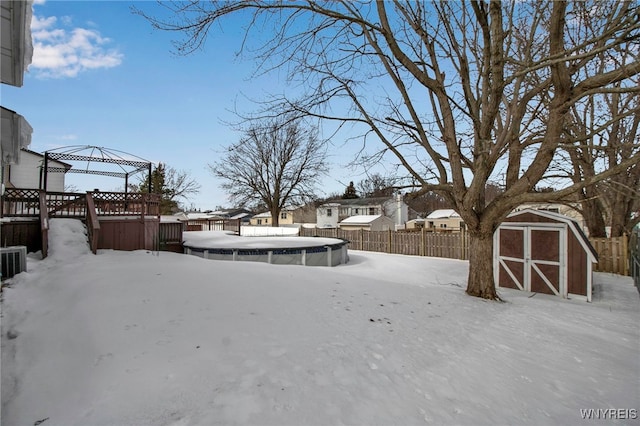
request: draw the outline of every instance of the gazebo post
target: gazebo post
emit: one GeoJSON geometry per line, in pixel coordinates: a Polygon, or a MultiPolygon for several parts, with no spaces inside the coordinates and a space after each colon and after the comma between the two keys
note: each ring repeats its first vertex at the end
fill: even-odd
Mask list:
{"type": "Polygon", "coordinates": [[[47,188],[48,168],[48,162],[49,156],[48,152],[45,151],[44,155],[43,180],[42,179],[43,184],[40,189],[44,189],[45,192],[47,192],[47,188]]]}
{"type": "Polygon", "coordinates": [[[148,166],[148,193],[152,193],[152,187],[151,189],[152,180],[151,176],[152,174],[152,163],[149,163],[148,166]]]}

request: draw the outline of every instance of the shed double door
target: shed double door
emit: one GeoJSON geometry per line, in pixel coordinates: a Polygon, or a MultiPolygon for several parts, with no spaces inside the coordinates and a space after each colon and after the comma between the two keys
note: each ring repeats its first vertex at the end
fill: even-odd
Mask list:
{"type": "Polygon", "coordinates": [[[563,297],[567,296],[565,261],[566,229],[562,227],[536,226],[513,226],[503,225],[498,229],[497,248],[498,252],[496,270],[497,275],[496,280],[499,286],[527,291],[558,295],[563,297]]]}

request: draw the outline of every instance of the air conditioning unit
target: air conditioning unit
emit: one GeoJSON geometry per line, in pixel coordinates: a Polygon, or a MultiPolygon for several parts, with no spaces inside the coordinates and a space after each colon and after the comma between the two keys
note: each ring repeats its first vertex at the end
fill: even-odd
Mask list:
{"type": "Polygon", "coordinates": [[[0,248],[1,275],[1,279],[5,279],[10,278],[21,272],[26,271],[27,247],[25,246],[12,246],[10,247],[4,247],[0,248]]]}

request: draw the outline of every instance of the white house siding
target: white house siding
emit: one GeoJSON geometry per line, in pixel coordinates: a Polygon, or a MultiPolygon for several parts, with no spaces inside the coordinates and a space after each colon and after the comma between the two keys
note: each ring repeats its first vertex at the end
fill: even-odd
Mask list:
{"type": "Polygon", "coordinates": [[[321,206],[317,208],[316,213],[316,228],[337,228],[339,219],[340,209],[340,204],[336,203],[328,203],[321,206]]]}
{"type": "Polygon", "coordinates": [[[463,226],[463,222],[459,214],[451,209],[440,209],[434,211],[426,217],[424,227],[427,229],[461,229],[463,226]]]}
{"type": "MultiPolygon", "coordinates": [[[[23,150],[20,156],[20,163],[9,166],[8,180],[15,188],[36,189],[40,188],[40,169],[42,165],[43,156],[32,152],[23,150]]],[[[47,191],[56,192],[64,192],[65,173],[57,172],[48,172],[47,191]]],[[[57,161],[50,160],[49,167],[64,167],[65,165],[57,161]]]]}
{"type": "Polygon", "coordinates": [[[390,219],[394,225],[404,225],[408,220],[408,206],[401,198],[391,197],[386,198],[382,198],[338,200],[334,202],[321,205],[317,210],[317,227],[320,228],[326,227],[333,228],[337,227],[340,220],[349,217],[367,215],[383,215],[390,219]],[[327,215],[329,207],[331,210],[332,216],[327,215]]]}

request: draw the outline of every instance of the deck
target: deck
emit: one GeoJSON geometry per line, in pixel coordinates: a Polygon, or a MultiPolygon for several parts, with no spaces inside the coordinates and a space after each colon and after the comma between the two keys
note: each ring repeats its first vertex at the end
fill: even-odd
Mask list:
{"type": "Polygon", "coordinates": [[[48,221],[52,218],[72,218],[81,220],[86,224],[90,249],[95,254],[98,249],[133,250],[141,249],[158,250],[160,239],[160,198],[159,194],[141,193],[107,192],[67,193],[63,192],[47,192],[36,189],[26,189],[6,188],[0,204],[0,215],[3,219],[1,246],[14,245],[16,241],[24,241],[21,245],[27,245],[30,251],[42,250],[43,257],[47,257],[48,247],[48,221]]]}

